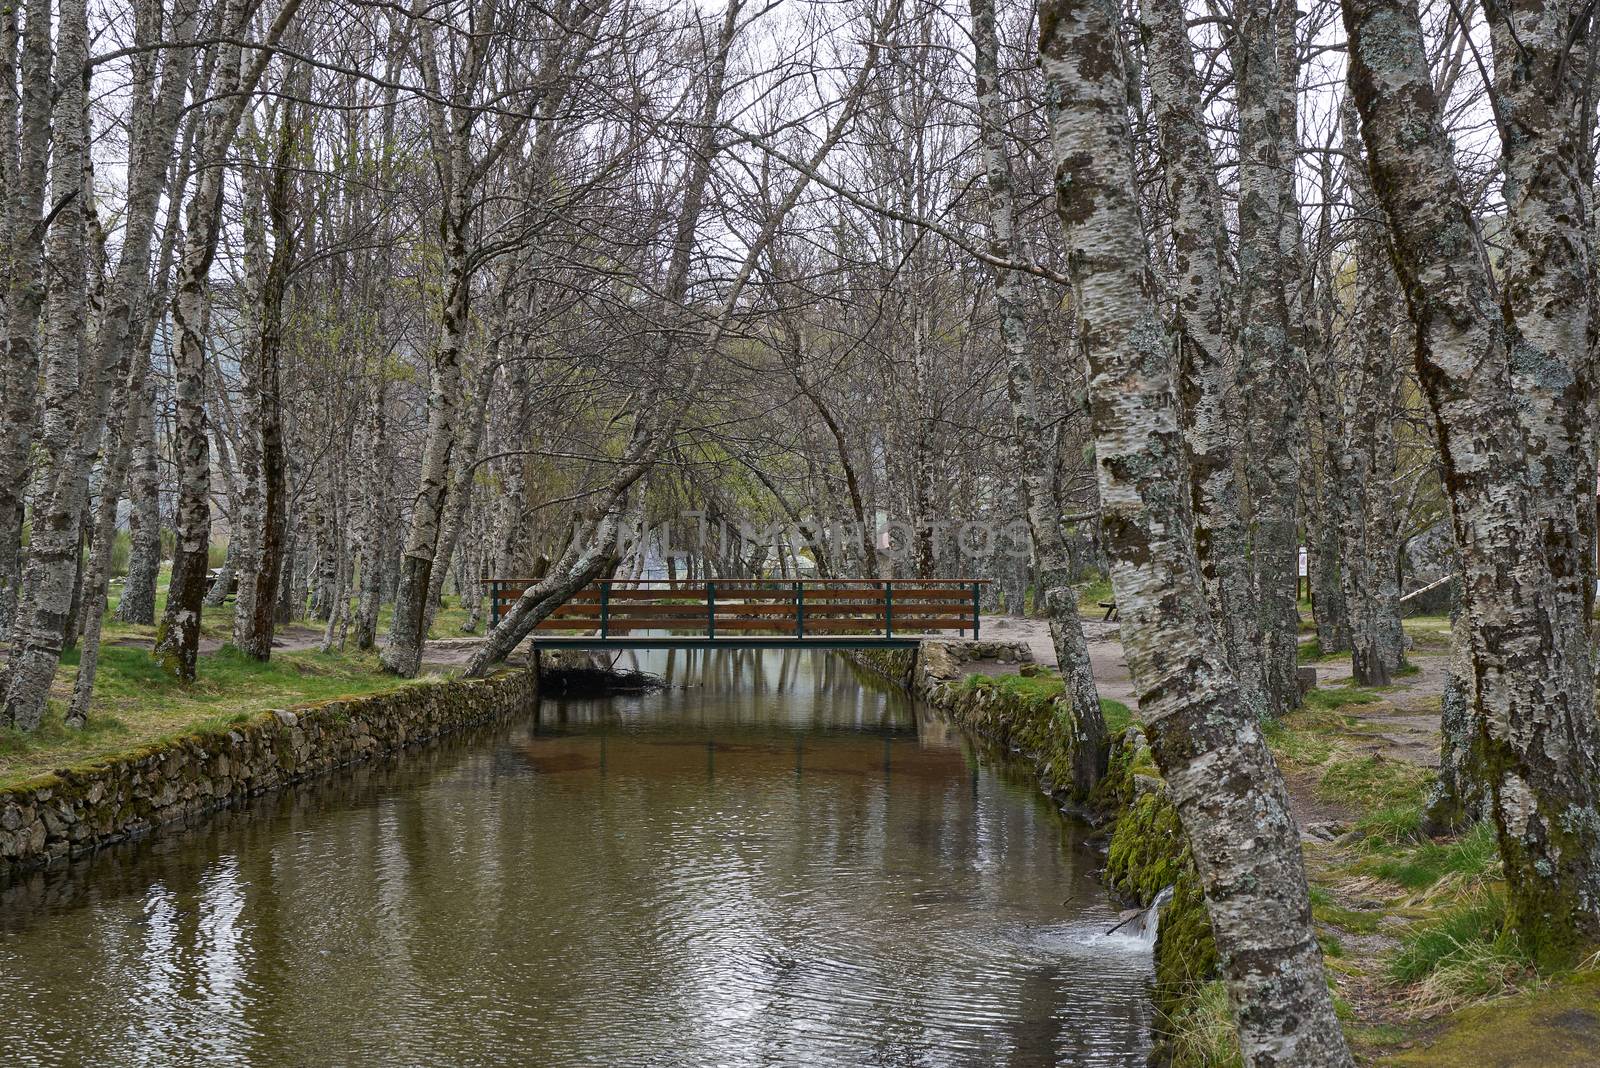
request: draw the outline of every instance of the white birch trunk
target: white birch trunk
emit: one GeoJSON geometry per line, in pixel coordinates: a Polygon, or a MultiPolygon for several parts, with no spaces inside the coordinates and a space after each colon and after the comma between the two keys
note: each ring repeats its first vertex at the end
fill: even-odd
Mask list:
{"type": "Polygon", "coordinates": [[[1176,416],[1170,340],[1156,308],[1157,293],[1138,216],[1118,10],[1109,0],[1048,0],[1039,7],[1040,47],[1056,167],[1056,200],[1092,372],[1090,391],[1103,519],[1126,650],[1151,744],[1188,838],[1204,889],[1222,972],[1237,1019],[1241,1051],[1246,1065],[1348,1065],[1352,1063],[1337,1020],[1312,925],[1298,832],[1281,777],[1231,675],[1209,608],[1192,534],[1186,461],[1176,416]]]}

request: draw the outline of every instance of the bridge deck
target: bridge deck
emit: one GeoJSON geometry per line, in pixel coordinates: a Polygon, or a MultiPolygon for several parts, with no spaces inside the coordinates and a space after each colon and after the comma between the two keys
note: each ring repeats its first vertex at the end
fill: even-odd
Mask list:
{"type": "MultiPolygon", "coordinates": [[[[978,637],[981,580],[814,580],[719,579],[694,582],[605,580],[588,585],[534,628],[533,645],[542,648],[861,648],[914,646],[921,637],[956,633],[978,637]]],[[[535,582],[530,579],[488,579],[493,623],[535,582]]]]}

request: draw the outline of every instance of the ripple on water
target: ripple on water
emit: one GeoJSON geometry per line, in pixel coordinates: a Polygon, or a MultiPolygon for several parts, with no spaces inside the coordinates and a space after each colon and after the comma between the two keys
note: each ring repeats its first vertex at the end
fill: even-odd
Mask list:
{"type": "Polygon", "coordinates": [[[996,1065],[1136,1065],[1144,1063],[1149,947],[1139,938],[1105,932],[1118,920],[1072,835],[1036,796],[983,767],[947,735],[919,737],[913,712],[900,700],[861,687],[836,657],[770,653],[735,670],[700,657],[674,657],[670,673],[693,686],[623,700],[547,703],[537,720],[442,747],[435,759],[375,775],[354,796],[308,790],[260,815],[119,852],[112,879],[104,862],[50,875],[54,900],[0,926],[0,983],[11,1002],[0,1018],[0,1063],[31,1064],[533,1064],[559,1066],[996,1065]],[[740,681],[757,668],[766,682],[759,695],[740,681]]]}

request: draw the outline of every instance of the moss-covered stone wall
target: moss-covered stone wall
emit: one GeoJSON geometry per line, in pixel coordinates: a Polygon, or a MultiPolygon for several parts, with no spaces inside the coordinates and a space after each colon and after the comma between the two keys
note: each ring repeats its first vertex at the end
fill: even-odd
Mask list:
{"type": "Polygon", "coordinates": [[[528,707],[537,695],[537,674],[518,670],[481,680],[427,681],[385,693],[257,714],[223,728],[176,737],[137,750],[64,769],[0,790],[0,880],[64,857],[80,855],[170,824],[178,824],[244,799],[528,707]]]}
{"type": "Polygon", "coordinates": [[[852,652],[852,659],[877,675],[916,694],[964,729],[1014,755],[1037,771],[1041,788],[1062,806],[1111,826],[1104,879],[1126,901],[1147,908],[1165,888],[1173,891],[1161,913],[1154,955],[1158,1038],[1164,1022],[1182,1014],[1202,983],[1217,976],[1217,960],[1202,891],[1178,818],[1141,730],[1132,726],[1111,740],[1107,775],[1087,799],[1072,794],[1071,701],[1065,694],[1003,686],[975,669],[995,660],[1030,661],[1027,649],[1003,643],[925,642],[920,650],[852,652]]]}

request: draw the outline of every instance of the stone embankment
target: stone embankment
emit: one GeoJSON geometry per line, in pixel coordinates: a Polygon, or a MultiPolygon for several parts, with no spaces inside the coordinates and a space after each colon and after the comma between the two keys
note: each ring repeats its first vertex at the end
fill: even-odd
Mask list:
{"type": "Polygon", "coordinates": [[[481,680],[425,681],[385,693],[239,717],[236,722],[167,739],[145,747],[55,772],[0,790],[0,879],[173,825],[182,825],[225,806],[529,707],[539,691],[536,673],[517,670],[481,680]]]}

